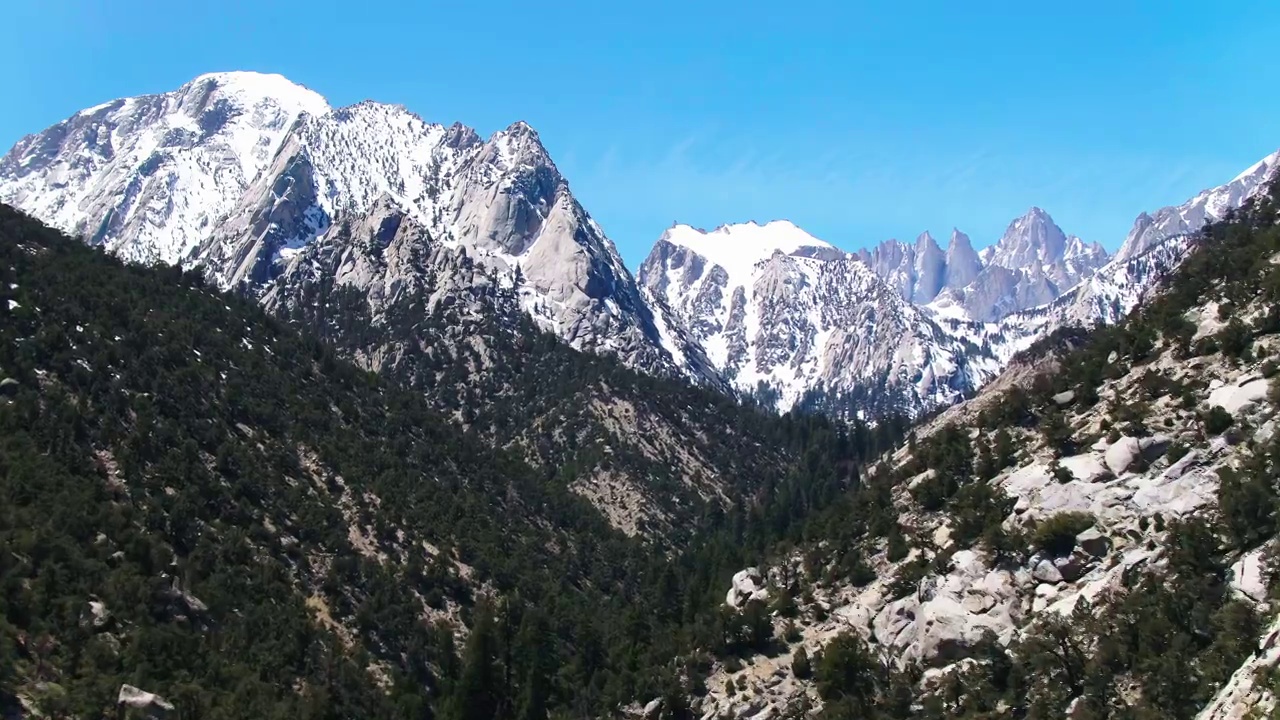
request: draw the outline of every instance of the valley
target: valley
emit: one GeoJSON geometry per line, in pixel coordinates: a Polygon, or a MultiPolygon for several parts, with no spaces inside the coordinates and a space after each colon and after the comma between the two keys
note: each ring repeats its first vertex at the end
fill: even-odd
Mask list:
{"type": "Polygon", "coordinates": [[[1235,720],[1277,713],[1275,549],[1280,491],[1280,185],[1277,153],[1182,204],[1140,214],[1115,255],[1058,227],[1046,211],[1033,207],[983,250],[954,228],[944,251],[930,233],[849,253],[787,221],[667,228],[635,272],[572,192],[533,128],[519,121],[485,139],[466,126],[430,124],[402,107],[369,101],[342,108],[276,74],[206,74],[171,92],[112,100],[21,140],[0,162],[0,714],[5,717],[378,718],[754,718],[1185,718],[1235,720]]]}

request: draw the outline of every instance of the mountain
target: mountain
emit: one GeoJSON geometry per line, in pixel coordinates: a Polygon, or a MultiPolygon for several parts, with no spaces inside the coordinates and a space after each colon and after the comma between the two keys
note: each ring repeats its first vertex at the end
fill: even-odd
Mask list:
{"type": "Polygon", "coordinates": [[[893,240],[886,241],[869,252],[863,249],[858,256],[908,301],[918,304],[928,303],[945,287],[948,265],[948,256],[944,254],[927,230],[919,236],[913,246],[893,240]]]}
{"type": "Polygon", "coordinates": [[[705,358],[732,386],[783,408],[802,407],[861,417],[889,410],[916,415],[956,402],[994,378],[1016,354],[1057,329],[1118,322],[1149,297],[1190,251],[1192,235],[1214,216],[1193,208],[1211,207],[1220,216],[1260,191],[1274,155],[1226,185],[1201,194],[1182,206],[1156,211],[1155,218],[1182,217],[1172,234],[1153,239],[1164,224],[1126,242],[1114,259],[1099,245],[1064,233],[1044,210],[1034,207],[1011,223],[998,241],[977,254],[966,234],[954,229],[945,253],[926,231],[911,245],[892,240],[856,254],[846,253],[786,222],[726,226],[709,233],[678,225],[664,233],[636,274],[653,306],[670,308],[669,323],[705,350],[705,358]]]}
{"type": "Polygon", "coordinates": [[[944,260],[945,268],[942,288],[963,288],[973,281],[981,271],[983,266],[980,257],[971,244],[969,236],[957,229],[953,229],[944,260]]]}
{"type": "MultiPolygon", "coordinates": [[[[805,233],[793,224],[779,221],[766,224],[727,225],[708,233],[680,224],[664,232],[636,276],[655,304],[670,307],[675,322],[705,349],[708,360],[733,385],[781,408],[803,405],[867,416],[882,412],[911,411],[952,403],[998,368],[991,354],[973,346],[968,337],[944,329],[923,310],[911,304],[861,260],[805,233]]],[[[923,236],[920,244],[937,248],[930,237],[923,236]]],[[[983,333],[971,323],[966,329],[972,334],[983,333]]]]}
{"type": "MultiPolygon", "coordinates": [[[[1275,356],[1280,337],[1280,181],[1258,191],[1227,220],[1208,225],[1185,244],[1185,257],[1138,310],[1114,325],[1060,330],[1021,356],[981,393],[914,428],[911,440],[883,458],[878,470],[842,502],[810,521],[808,542],[785,548],[734,575],[725,605],[745,618],[762,610],[773,613],[776,644],[747,657],[720,655],[693,694],[702,716],[1030,718],[1141,717],[1211,720],[1272,716],[1278,703],[1272,679],[1280,668],[1274,558],[1280,531],[1274,510],[1280,500],[1280,381],[1275,356]]],[[[1164,242],[1112,265],[1124,267],[1170,243],[1164,242]]]]}
{"type": "Polygon", "coordinates": [[[1077,237],[1066,235],[1045,211],[1033,207],[1023,216],[1014,220],[996,243],[985,249],[979,256],[982,267],[967,284],[952,284],[945,296],[937,300],[938,307],[963,309],[966,316],[985,322],[997,322],[1008,315],[1052,302],[1108,261],[1107,252],[1099,245],[1085,243],[1077,237]]]}
{"type": "MultiPolygon", "coordinates": [[[[763,413],[687,384],[639,374],[614,359],[577,352],[554,336],[525,327],[465,333],[475,352],[417,360],[417,376],[369,373],[251,299],[210,289],[201,273],[124,264],[0,205],[0,422],[4,611],[0,620],[0,707],[7,716],[91,715],[118,703],[145,713],[222,711],[231,716],[508,716],[533,706],[532,716],[814,714],[829,717],[983,716],[1002,706],[1018,717],[1070,717],[1083,713],[1221,720],[1271,708],[1275,697],[1259,679],[1279,665],[1268,558],[1278,530],[1270,508],[1280,499],[1275,350],[1280,340],[1279,187],[1194,238],[1162,291],[1120,325],[1057,334],[1024,354],[982,394],[936,417],[896,444],[890,430],[763,413]],[[669,503],[670,524],[694,530],[677,546],[630,537],[603,502],[577,490],[577,464],[594,454],[610,470],[635,460],[610,448],[623,435],[646,440],[679,429],[705,440],[694,455],[737,464],[711,485],[727,496],[723,510],[669,503]],[[589,451],[541,468],[522,460],[522,442],[540,442],[533,400],[559,408],[571,396],[612,407],[571,439],[589,451]],[[485,376],[485,357],[494,371],[483,402],[448,405],[454,376],[485,376]],[[514,416],[526,439],[504,442],[498,424],[514,416]],[[480,407],[463,425],[432,408],[480,407]],[[624,425],[653,413],[669,419],[661,426],[624,425]]],[[[387,306],[388,323],[368,324],[369,304],[325,275],[301,288],[333,302],[286,304],[313,328],[326,323],[350,342],[420,323],[420,341],[456,325],[464,309],[505,288],[473,281],[437,314],[418,312],[433,294],[412,292],[387,306]]],[[[348,240],[389,250],[418,230],[393,214],[351,229],[348,240]]],[[[811,260],[823,247],[807,243],[756,264],[811,260]]]]}
{"type": "Polygon", "coordinates": [[[922,233],[912,246],[889,239],[870,251],[860,250],[858,256],[905,299],[918,306],[937,302],[940,308],[956,308],[972,319],[984,322],[995,322],[1009,314],[1047,303],[1057,298],[1107,261],[1107,254],[1100,245],[1086,243],[1074,236],[1067,237],[1044,210],[1033,208],[1026,215],[1013,221],[1000,239],[979,254],[974,251],[968,236],[957,229],[953,230],[947,251],[943,252],[928,232],[922,233]]]}
{"type": "Polygon", "coordinates": [[[54,225],[130,260],[173,263],[183,260],[206,238],[275,157],[280,146],[302,115],[323,115],[330,111],[323,97],[280,76],[235,72],[203,75],[173,92],[115,100],[80,112],[42,132],[22,139],[0,161],[0,200],[18,206],[54,225]]]}
{"type": "MultiPolygon", "coordinates": [[[[468,127],[428,124],[402,107],[369,102],[332,110],[317,94],[272,74],[218,73],[200,77],[171,93],[119,100],[80,113],[39,134],[22,139],[0,162],[0,199],[129,259],[201,266],[218,285],[261,295],[297,253],[345,223],[362,223],[395,209],[420,228],[420,239],[461,250],[508,282],[521,277],[520,306],[575,347],[618,355],[634,366],[669,374],[702,372],[704,363],[683,353],[696,352],[647,306],[610,240],[577,202],[533,129],[520,121],[484,140],[468,127]]],[[[432,274],[435,268],[399,266],[377,281],[389,286],[423,281],[394,273],[432,274]]]]}

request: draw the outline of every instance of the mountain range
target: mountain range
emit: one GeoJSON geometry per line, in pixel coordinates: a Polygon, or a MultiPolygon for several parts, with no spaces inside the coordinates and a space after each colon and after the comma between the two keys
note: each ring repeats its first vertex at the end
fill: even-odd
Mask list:
{"type": "Polygon", "coordinates": [[[1099,245],[1065,234],[1041,208],[1012,221],[1001,239],[980,252],[956,229],[944,252],[927,231],[910,244],[891,240],[859,253],[847,253],[785,221],[724,226],[708,232],[677,224],[662,234],[634,277],[605,233],[576,199],[532,127],[520,121],[484,139],[467,126],[430,124],[402,107],[368,101],[341,108],[278,75],[230,72],[204,75],[171,92],[116,100],[85,110],[19,142],[0,161],[0,200],[128,260],[198,267],[221,288],[237,288],[280,311],[310,283],[327,280],[363,294],[376,323],[399,298],[426,289],[436,303],[455,303],[457,288],[481,282],[509,289],[506,311],[524,313],[577,349],[615,355],[634,368],[748,394],[780,409],[812,407],[845,414],[918,413],[955,402],[993,378],[1016,353],[1058,326],[1115,321],[1132,308],[1186,249],[1179,240],[1254,194],[1280,159],[1272,154],[1232,181],[1179,205],[1141,214],[1114,259],[1099,245]]]}

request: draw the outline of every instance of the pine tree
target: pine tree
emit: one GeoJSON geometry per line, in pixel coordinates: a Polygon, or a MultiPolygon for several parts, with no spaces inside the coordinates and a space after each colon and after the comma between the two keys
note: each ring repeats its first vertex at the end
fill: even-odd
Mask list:
{"type": "Polygon", "coordinates": [[[461,674],[457,684],[447,703],[445,717],[449,720],[491,720],[497,716],[501,705],[501,676],[494,661],[498,650],[498,639],[491,608],[486,604],[481,604],[477,609],[474,622],[464,650],[461,674]]]}

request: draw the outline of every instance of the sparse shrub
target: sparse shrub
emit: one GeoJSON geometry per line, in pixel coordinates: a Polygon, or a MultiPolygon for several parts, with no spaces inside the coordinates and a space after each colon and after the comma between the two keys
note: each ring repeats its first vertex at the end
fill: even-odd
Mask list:
{"type": "Polygon", "coordinates": [[[1228,429],[1234,424],[1234,419],[1231,414],[1221,407],[1215,405],[1202,415],[1202,420],[1206,433],[1212,436],[1220,435],[1228,429]]]}
{"type": "Polygon", "coordinates": [[[905,558],[909,553],[910,547],[901,531],[899,527],[895,524],[894,528],[888,537],[886,554],[887,558],[890,562],[897,562],[905,558]]]}
{"type": "Polygon", "coordinates": [[[900,599],[916,592],[920,582],[928,572],[929,562],[922,557],[918,558],[902,566],[889,587],[889,594],[894,599],[900,599]]]}
{"type": "Polygon", "coordinates": [[[1036,525],[1032,538],[1033,545],[1040,550],[1054,557],[1061,557],[1069,554],[1075,546],[1075,539],[1078,534],[1094,525],[1094,518],[1087,513],[1075,512],[1065,512],[1046,518],[1036,525]]]}
{"type": "Polygon", "coordinates": [[[809,678],[812,673],[811,663],[806,648],[802,646],[796,650],[792,660],[792,668],[794,676],[801,679],[809,678]]]}

